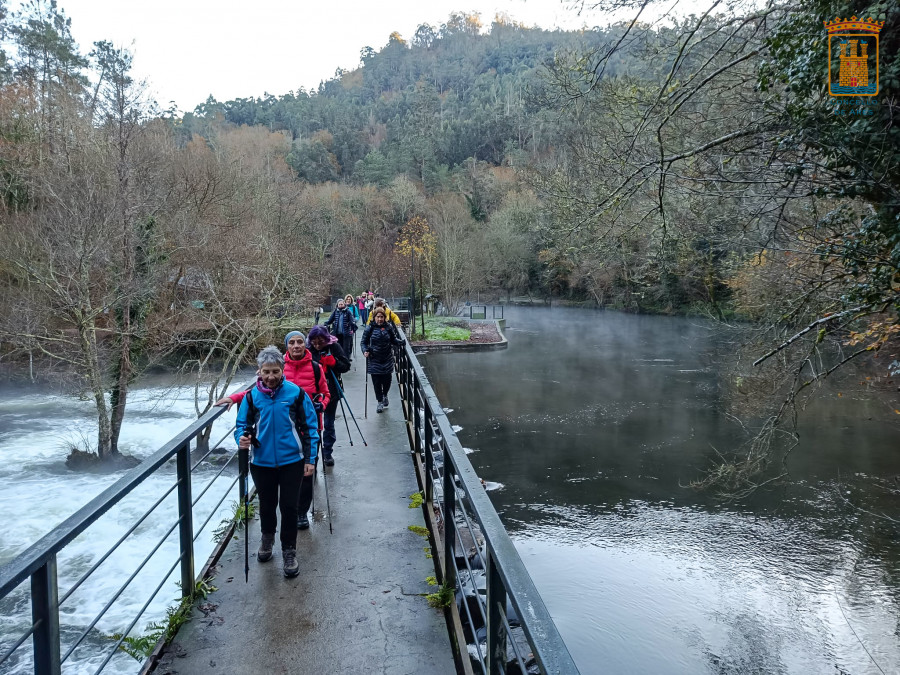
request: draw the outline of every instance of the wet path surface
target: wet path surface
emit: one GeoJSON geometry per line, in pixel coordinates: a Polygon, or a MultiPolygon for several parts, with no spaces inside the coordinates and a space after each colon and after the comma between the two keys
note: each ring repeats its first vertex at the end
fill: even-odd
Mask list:
{"type": "Polygon", "coordinates": [[[181,630],[154,673],[317,673],[456,674],[452,652],[443,613],[430,607],[422,594],[433,592],[425,578],[435,575],[433,561],[426,556],[427,541],[407,528],[411,525],[425,526],[421,510],[409,508],[409,495],[418,491],[395,381],[390,392],[391,406],[382,414],[376,414],[370,389],[367,420],[364,416],[364,366],[361,360],[344,378],[347,394],[369,446],[363,446],[350,419],[354,445],[349,445],[343,419],[337,419],[338,440],[334,454],[336,465],[327,471],[333,535],[329,531],[321,462],[318,472],[311,529],[298,533],[299,577],[285,580],[281,568],[281,555],[277,541],[271,562],[258,563],[253,556],[259,542],[258,519],[251,523],[249,584],[244,581],[244,539],[232,540],[219,562],[213,583],[218,589],[203,603],[208,615],[199,612],[181,630]]]}

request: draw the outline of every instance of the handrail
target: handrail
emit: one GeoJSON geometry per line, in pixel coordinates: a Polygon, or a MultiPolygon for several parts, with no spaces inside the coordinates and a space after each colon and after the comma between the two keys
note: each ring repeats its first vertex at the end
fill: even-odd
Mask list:
{"type": "Polygon", "coordinates": [[[113,506],[132,491],[149,476],[174,456],[182,446],[194,438],[226,411],[223,407],[210,410],[178,434],[155,453],[127,472],[117,481],[27,549],[14,560],[0,568],[0,597],[4,597],[37,570],[113,506]]]}
{"type": "MultiPolygon", "coordinates": [[[[517,614],[523,631],[536,662],[543,674],[576,674],[578,670],[549,613],[482,484],[457,437],[408,341],[395,352],[402,399],[412,453],[424,461],[425,475],[420,477],[425,492],[427,511],[439,507],[442,515],[444,555],[437,557],[445,583],[451,582],[457,594],[462,592],[456,561],[458,530],[456,511],[472,511],[484,538],[484,551],[479,553],[484,561],[488,597],[481,612],[486,617],[487,653],[480,664],[483,673],[506,673],[507,642],[511,634],[505,612],[507,597],[517,614]],[[438,471],[435,459],[435,448],[442,450],[444,471],[438,471]],[[459,487],[466,498],[459,498],[459,487]]],[[[513,656],[521,664],[521,657],[513,641],[513,656]]],[[[468,568],[469,580],[474,581],[472,570],[468,568]]]]}

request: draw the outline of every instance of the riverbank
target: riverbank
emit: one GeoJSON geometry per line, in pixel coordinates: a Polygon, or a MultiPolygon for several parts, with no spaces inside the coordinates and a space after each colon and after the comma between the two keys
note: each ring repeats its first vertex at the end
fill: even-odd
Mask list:
{"type": "MultiPolygon", "coordinates": [[[[481,346],[505,346],[507,342],[500,329],[497,321],[478,322],[461,319],[452,319],[452,326],[463,330],[457,333],[457,339],[440,339],[446,332],[437,333],[437,339],[430,339],[420,340],[410,339],[410,343],[417,348],[477,348],[481,346]],[[463,332],[467,333],[467,336],[463,337],[463,332]]],[[[426,335],[430,332],[426,323],[426,335]]]]}

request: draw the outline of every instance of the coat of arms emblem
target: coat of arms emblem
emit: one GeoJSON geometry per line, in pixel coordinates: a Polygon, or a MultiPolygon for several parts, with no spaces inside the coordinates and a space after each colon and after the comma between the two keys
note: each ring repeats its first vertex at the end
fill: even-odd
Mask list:
{"type": "Polygon", "coordinates": [[[854,16],[849,19],[838,19],[823,22],[828,33],[829,59],[829,68],[828,91],[831,96],[875,96],[878,92],[878,40],[880,31],[884,24],[871,18],[864,20],[854,16]]]}

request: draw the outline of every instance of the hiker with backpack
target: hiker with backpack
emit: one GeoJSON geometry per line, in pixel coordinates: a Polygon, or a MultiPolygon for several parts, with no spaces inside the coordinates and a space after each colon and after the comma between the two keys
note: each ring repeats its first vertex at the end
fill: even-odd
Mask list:
{"type": "MultiPolygon", "coordinates": [[[[324,435],[324,414],[329,405],[331,394],[326,377],[325,370],[313,361],[312,355],[306,347],[306,337],[301,331],[290,331],[285,337],[286,353],[283,364],[285,379],[300,387],[310,399],[318,418],[317,430],[324,435]]],[[[296,521],[297,528],[302,530],[309,529],[307,513],[313,500],[314,480],[303,481],[300,491],[296,521]]],[[[246,396],[247,392],[239,391],[216,402],[215,405],[223,405],[230,408],[233,403],[238,403],[246,396]]]]}
{"type": "Polygon", "coordinates": [[[353,336],[357,328],[352,312],[347,307],[344,299],[338,301],[335,309],[324,325],[329,328],[331,334],[337,337],[345,353],[351,361],[353,357],[353,336]]]}
{"type": "Polygon", "coordinates": [[[374,309],[371,318],[372,322],[367,325],[363,333],[361,344],[361,348],[367,360],[367,371],[371,377],[377,403],[376,412],[381,413],[388,404],[388,390],[390,389],[392,374],[394,367],[393,346],[403,344],[403,340],[397,327],[391,322],[386,319],[385,307],[379,306],[374,309]]]}
{"type": "Polygon", "coordinates": [[[285,359],[274,345],[262,349],[257,358],[259,373],[256,385],[244,393],[238,413],[234,436],[240,448],[251,452],[249,468],[259,497],[260,524],[262,535],[257,557],[261,563],[271,559],[277,526],[276,506],[281,515],[280,540],[283,558],[283,573],[285,577],[297,577],[299,570],[296,552],[298,494],[303,484],[312,483],[319,442],[317,414],[311,400],[301,388],[284,378],[285,359]]]}
{"type": "Polygon", "coordinates": [[[338,385],[341,381],[341,374],[348,372],[351,364],[347,356],[335,336],[331,335],[324,326],[314,326],[310,331],[308,337],[308,350],[311,354],[314,361],[318,363],[324,370],[330,393],[330,402],[325,408],[323,417],[324,427],[322,434],[322,455],[325,466],[334,466],[333,447],[336,440],[335,423],[336,412],[339,404],[341,395],[338,385]]]}
{"type": "Polygon", "coordinates": [[[374,313],[377,309],[381,308],[385,314],[386,319],[389,323],[393,323],[396,328],[401,328],[401,321],[398,315],[390,309],[385,300],[379,297],[373,301],[373,309],[368,318],[367,324],[373,324],[374,313]]]}

